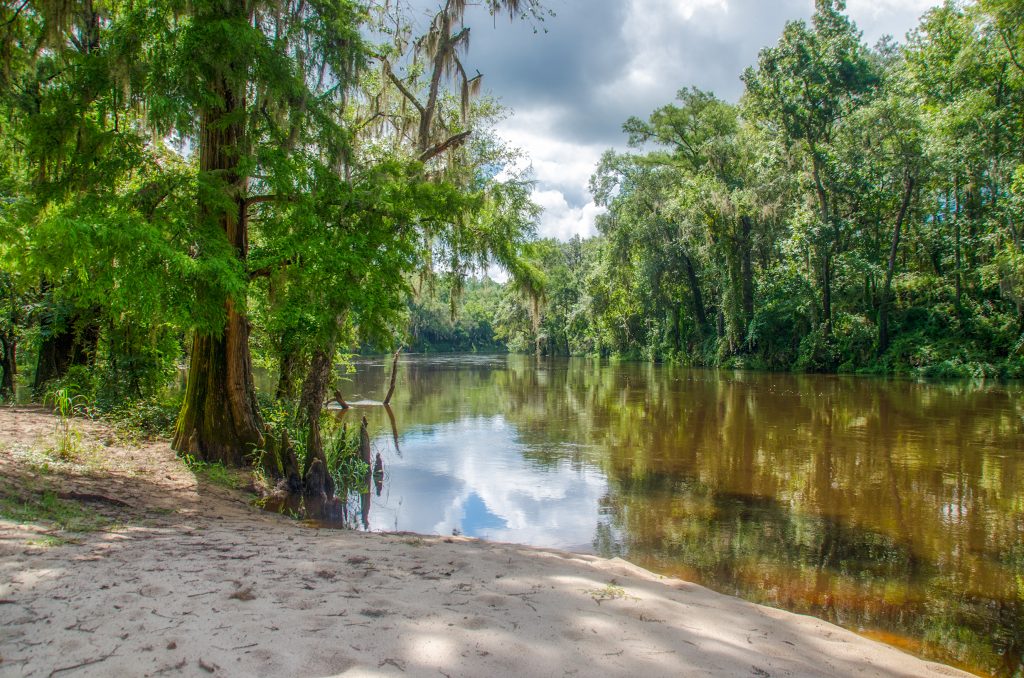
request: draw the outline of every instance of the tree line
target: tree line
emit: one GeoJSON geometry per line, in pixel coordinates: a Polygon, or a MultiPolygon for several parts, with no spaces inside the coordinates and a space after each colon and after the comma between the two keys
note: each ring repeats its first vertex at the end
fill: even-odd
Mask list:
{"type": "Polygon", "coordinates": [[[744,92],[737,105],[690,86],[645,119],[630,118],[623,126],[631,151],[605,153],[590,183],[595,201],[607,211],[597,219],[598,236],[566,243],[543,241],[534,245],[532,257],[546,281],[541,305],[514,284],[506,292],[506,311],[494,315],[493,324],[513,349],[556,355],[609,355],[707,365],[810,371],[851,371],[939,376],[1024,377],[1024,4],[1018,0],[983,0],[972,5],[950,1],[927,12],[901,45],[888,38],[869,48],[840,0],[818,0],[811,21],[789,21],[776,45],[762,49],[755,64],[743,73],[744,92]]]}

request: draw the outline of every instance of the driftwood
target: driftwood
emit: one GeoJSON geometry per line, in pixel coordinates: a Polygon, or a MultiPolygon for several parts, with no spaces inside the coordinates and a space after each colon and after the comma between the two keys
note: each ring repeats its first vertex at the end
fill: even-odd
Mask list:
{"type": "Polygon", "coordinates": [[[372,474],[374,487],[377,495],[379,498],[381,496],[383,487],[384,471],[383,461],[379,452],[376,455],[372,474]]]}
{"type": "Polygon", "coordinates": [[[388,406],[395,390],[396,382],[398,361],[401,350],[400,347],[393,355],[393,360],[391,372],[389,388],[383,402],[384,406],[388,406]]]}
{"type": "Polygon", "coordinates": [[[339,389],[335,389],[333,393],[333,399],[343,410],[347,410],[351,407],[345,400],[339,389]]]}
{"type": "Polygon", "coordinates": [[[365,416],[363,416],[361,421],[360,432],[360,444],[359,446],[361,459],[369,466],[372,462],[370,440],[368,429],[368,422],[365,416]]]}

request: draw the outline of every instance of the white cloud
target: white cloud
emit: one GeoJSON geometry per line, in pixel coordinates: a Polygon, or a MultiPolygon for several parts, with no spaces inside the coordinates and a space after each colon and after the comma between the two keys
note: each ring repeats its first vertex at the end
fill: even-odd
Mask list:
{"type": "MultiPolygon", "coordinates": [[[[499,134],[529,155],[538,187],[533,198],[546,209],[538,226],[541,235],[564,239],[595,234],[594,218],[600,211],[589,198],[588,181],[605,149],[626,147],[620,125],[631,115],[645,117],[657,107],[672,101],[678,89],[692,84],[729,100],[737,100],[743,88],[739,78],[743,68],[756,62],[758,50],[777,41],[787,19],[808,19],[815,8],[813,0],[588,0],[585,10],[567,0],[554,8],[559,14],[546,22],[551,34],[525,35],[506,25],[487,34],[489,44],[480,51],[471,50],[470,59],[481,54],[489,88],[500,95],[511,93],[512,116],[498,127],[499,134]]],[[[848,0],[848,13],[864,33],[864,40],[872,45],[885,33],[900,39],[937,0],[848,0]]],[[[480,27],[494,28],[490,17],[480,27]]]]}
{"type": "Polygon", "coordinates": [[[403,456],[388,458],[387,493],[375,500],[370,516],[370,530],[405,530],[436,534],[450,534],[455,527],[468,536],[561,548],[576,547],[591,543],[598,522],[600,500],[607,492],[607,481],[598,468],[573,466],[567,459],[546,467],[522,462],[528,446],[521,441],[517,428],[500,415],[463,418],[447,423],[407,431],[403,435],[403,456]]]}
{"type": "Polygon", "coordinates": [[[500,125],[498,131],[510,144],[523,150],[529,157],[537,187],[532,196],[535,202],[544,209],[538,225],[538,235],[566,240],[576,235],[587,236],[596,234],[595,217],[602,211],[589,198],[588,182],[604,149],[601,145],[577,143],[559,138],[555,124],[564,113],[550,108],[539,108],[515,112],[511,118],[500,125]]]}
{"type": "Polygon", "coordinates": [[[584,237],[596,234],[595,221],[597,215],[605,211],[590,201],[580,207],[574,207],[569,205],[565,197],[559,190],[536,190],[533,195],[533,199],[544,209],[538,228],[538,233],[543,237],[551,237],[566,241],[576,235],[584,237]]]}
{"type": "Polygon", "coordinates": [[[906,33],[917,25],[920,17],[930,8],[939,4],[938,0],[848,0],[847,9],[850,16],[864,32],[865,40],[872,44],[884,35],[888,34],[901,41],[906,33]]]}

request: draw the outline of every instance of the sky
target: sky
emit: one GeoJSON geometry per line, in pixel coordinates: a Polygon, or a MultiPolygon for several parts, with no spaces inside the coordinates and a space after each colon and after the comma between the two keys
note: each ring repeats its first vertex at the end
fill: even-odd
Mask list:
{"type": "MultiPolygon", "coordinates": [[[[626,148],[621,126],[629,116],[645,117],[656,108],[672,101],[681,87],[695,85],[729,101],[737,101],[742,91],[741,72],[756,61],[759,49],[776,43],[787,20],[811,17],[814,0],[545,0],[545,6],[556,13],[539,24],[510,23],[506,16],[491,18],[481,7],[467,11],[466,23],[472,28],[469,52],[463,61],[471,73],[478,69],[484,76],[484,88],[511,110],[511,116],[499,125],[498,133],[530,158],[536,183],[532,199],[545,209],[537,228],[539,236],[563,239],[595,234],[594,221],[599,211],[588,192],[588,180],[604,150],[626,148]]],[[[885,34],[901,41],[935,0],[847,0],[847,11],[872,45],[885,34]]],[[[419,7],[431,4],[417,0],[419,7]]]]}

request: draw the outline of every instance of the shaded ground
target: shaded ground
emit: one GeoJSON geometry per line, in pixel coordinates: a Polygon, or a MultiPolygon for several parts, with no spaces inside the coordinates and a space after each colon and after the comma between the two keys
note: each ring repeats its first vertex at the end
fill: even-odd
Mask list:
{"type": "Polygon", "coordinates": [[[222,487],[187,470],[163,442],[132,446],[103,425],[76,420],[82,443],[74,459],[63,461],[52,451],[55,419],[43,410],[0,408],[0,511],[10,519],[0,521],[0,676],[128,675],[313,676],[352,675],[459,676],[521,675],[538,676],[910,676],[967,675],[953,669],[920,660],[821,621],[747,603],[685,582],[656,576],[622,561],[461,539],[312,529],[251,507],[243,491],[222,487]],[[86,532],[73,533],[49,523],[24,522],[42,516],[86,532]]]}

